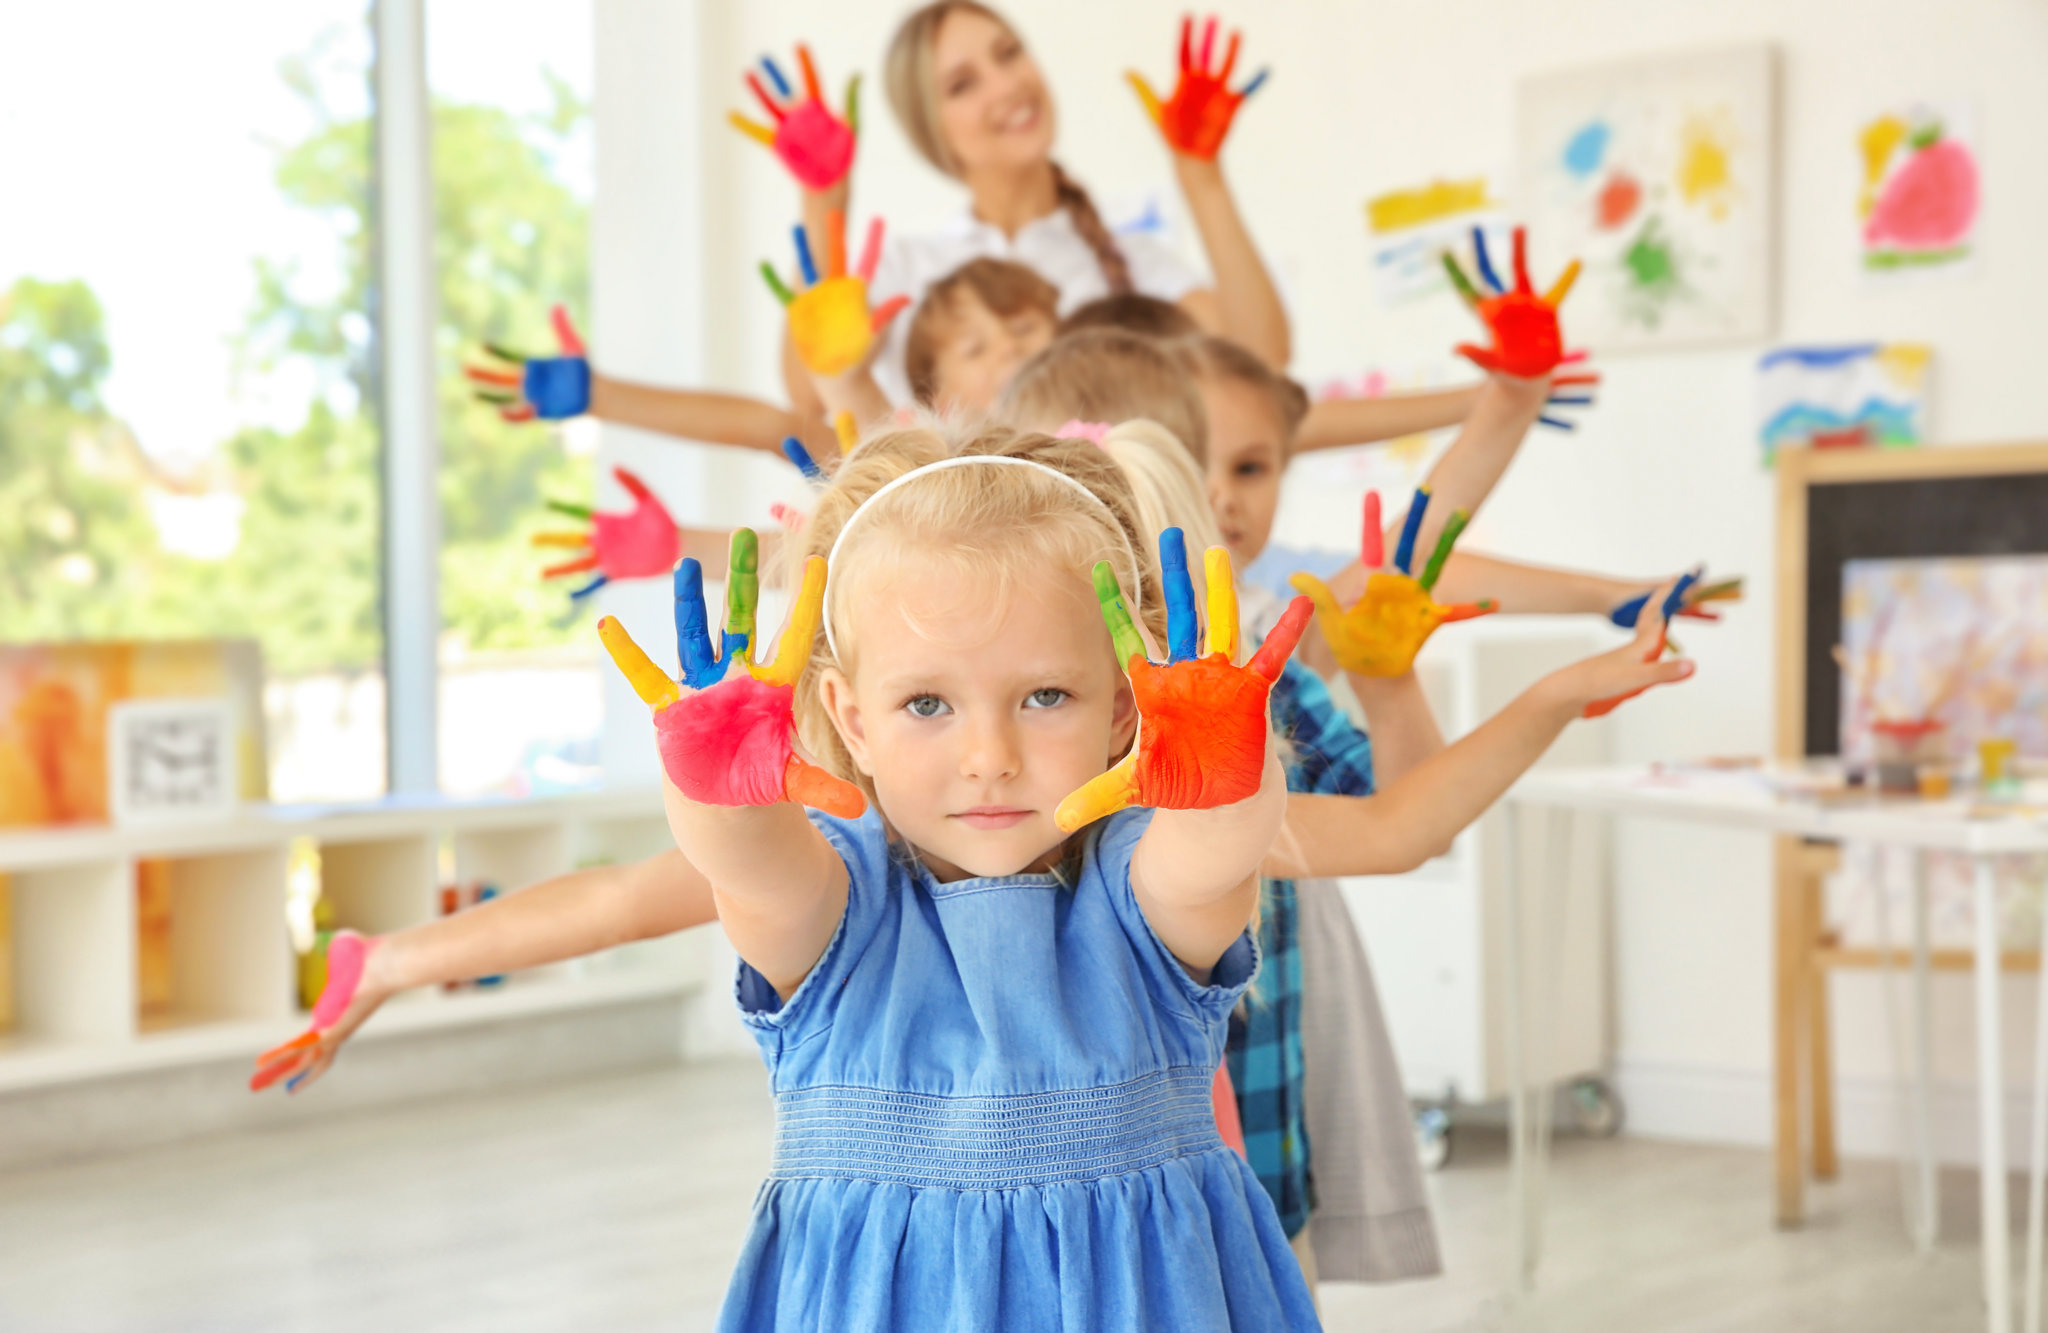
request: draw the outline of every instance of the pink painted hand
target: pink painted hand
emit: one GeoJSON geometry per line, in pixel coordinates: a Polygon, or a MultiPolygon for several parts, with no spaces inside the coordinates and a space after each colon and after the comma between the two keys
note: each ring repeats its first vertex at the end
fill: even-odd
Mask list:
{"type": "Polygon", "coordinates": [[[805,228],[798,224],[793,233],[804,289],[794,293],[768,261],[759,268],[772,293],[785,305],[790,332],[801,360],[812,373],[831,379],[866,362],[887,324],[909,304],[909,297],[899,296],[870,311],[868,291],[880,259],[884,228],[881,218],[873,219],[856,271],[847,273],[844,217],[835,210],[827,216],[825,267],[821,278],[805,228]]]}
{"type": "Polygon", "coordinates": [[[570,595],[579,600],[611,581],[663,576],[673,569],[681,552],[681,535],[674,520],[652,491],[634,474],[622,466],[614,468],[614,477],[636,499],[633,509],[623,512],[604,512],[562,501],[548,501],[550,509],[590,523],[587,532],[544,532],[533,535],[534,546],[585,550],[587,554],[543,568],[542,578],[550,579],[595,569],[598,576],[570,595]]]}
{"type": "Polygon", "coordinates": [[[1267,694],[1305,629],[1312,609],[1306,599],[1296,598],[1250,662],[1241,668],[1231,662],[1238,638],[1237,608],[1228,552],[1218,546],[1206,552],[1205,571],[1208,589],[1207,656],[1196,656],[1198,626],[1182,531],[1171,527],[1160,534],[1160,546],[1169,611],[1169,663],[1153,664],[1127,610],[1112,567],[1105,561],[1094,566],[1094,582],[1106,623],[1131,681],[1141,718],[1136,745],[1121,762],[1064,798],[1054,814],[1059,829],[1070,832],[1131,805],[1163,809],[1205,809],[1235,804],[1258,792],[1270,739],[1267,694]]]}
{"type": "MultiPolygon", "coordinates": [[[[1526,260],[1526,229],[1518,226],[1513,233],[1514,288],[1504,287],[1490,262],[1482,228],[1472,229],[1478,273],[1487,290],[1476,289],[1454,257],[1446,251],[1442,260],[1452,283],[1485,324],[1493,340],[1489,348],[1459,343],[1456,350],[1486,371],[1521,378],[1546,376],[1560,365],[1585,360],[1585,351],[1565,352],[1556,311],[1578,277],[1580,263],[1572,260],[1548,293],[1538,296],[1532,288],[1526,260]]],[[[1585,384],[1585,377],[1575,377],[1573,383],[1585,384]]]]}
{"type": "Polygon", "coordinates": [[[316,1076],[330,1064],[339,1046],[382,1001],[386,993],[381,986],[364,986],[371,959],[381,941],[347,930],[335,932],[328,945],[326,983],[314,1007],[308,1029],[295,1038],[263,1052],[256,1058],[257,1069],[249,1083],[250,1090],[260,1092],[283,1080],[288,1092],[295,1092],[306,1079],[316,1076]]]}
{"type": "Polygon", "coordinates": [[[825,106],[820,81],[808,47],[800,43],[795,47],[806,92],[799,100],[774,60],[764,56],[759,63],[776,90],[773,96],[751,70],[743,77],[774,122],[773,129],[733,111],[728,123],[771,150],[806,190],[823,191],[839,183],[850,172],[859,133],[858,97],[860,77],[857,73],[848,80],[843,119],[825,106]]]}
{"type": "Polygon", "coordinates": [[[733,534],[727,582],[727,612],[718,654],[712,652],[699,562],[686,557],[675,570],[675,618],[683,681],[673,681],[647,658],[615,618],[604,617],[597,627],[604,645],[642,700],[654,708],[658,746],[668,778],[687,799],[704,805],[747,806],[793,801],[851,819],[866,809],[859,789],[809,762],[797,750],[792,712],[794,687],[807,663],[821,619],[826,573],[824,558],[812,557],[771,664],[757,665],[753,640],[758,579],[758,543],[752,530],[741,528],[733,534]],[[745,663],[746,675],[726,679],[734,661],[745,663]]]}
{"type": "Polygon", "coordinates": [[[1346,670],[1368,677],[1394,677],[1410,671],[1418,651],[1440,625],[1488,614],[1494,609],[1490,602],[1448,605],[1436,604],[1430,594],[1467,520],[1462,510],[1452,512],[1419,579],[1411,575],[1414,545],[1431,493],[1420,487],[1411,505],[1392,568],[1385,567],[1378,492],[1368,492],[1364,504],[1364,528],[1361,562],[1369,573],[1363,597],[1347,610],[1328,587],[1312,574],[1296,573],[1289,582],[1314,604],[1318,626],[1340,665],[1346,670]]]}
{"type": "Polygon", "coordinates": [[[1214,161],[1242,103],[1265,83],[1270,71],[1263,69],[1235,93],[1227,85],[1236,64],[1242,33],[1232,31],[1220,68],[1212,60],[1219,21],[1212,15],[1204,25],[1199,55],[1193,49],[1193,17],[1184,17],[1181,31],[1177,80],[1171,97],[1163,101],[1142,75],[1132,70],[1126,75],[1161,134],[1176,152],[1205,161],[1214,161]]]}

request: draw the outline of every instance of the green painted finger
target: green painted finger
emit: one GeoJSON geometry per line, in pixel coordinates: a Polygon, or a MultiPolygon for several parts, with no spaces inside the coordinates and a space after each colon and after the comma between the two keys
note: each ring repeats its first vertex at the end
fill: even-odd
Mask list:
{"type": "Polygon", "coordinates": [[[1426,564],[1418,585],[1426,592],[1432,589],[1440,577],[1443,567],[1457,540],[1470,519],[1465,510],[1455,510],[1448,518],[1433,551],[1426,564]]]}
{"type": "Polygon", "coordinates": [[[564,501],[550,499],[546,501],[547,508],[570,517],[585,520],[591,520],[594,512],[591,507],[564,501]]]}
{"type": "Polygon", "coordinates": [[[729,662],[736,653],[751,664],[757,657],[755,639],[759,581],[758,577],[759,559],[758,538],[753,530],[741,526],[731,533],[726,584],[726,608],[722,660],[729,662]]]}
{"type": "Polygon", "coordinates": [[[1482,298],[1455,258],[1448,250],[1441,255],[1444,267],[1453,285],[1464,299],[1475,306],[1481,303],[1482,298]]]}
{"type": "Polygon", "coordinates": [[[794,295],[775,270],[771,263],[763,260],[758,269],[771,291],[783,305],[787,306],[795,300],[794,295]]]}
{"type": "Polygon", "coordinates": [[[1127,667],[1132,659],[1146,657],[1146,648],[1130,617],[1114,572],[1109,562],[1099,562],[1094,566],[1093,579],[1104,620],[1110,631],[1119,663],[1127,667]]]}
{"type": "Polygon", "coordinates": [[[849,79],[847,90],[845,120],[852,133],[857,136],[860,129],[859,102],[859,93],[861,78],[860,74],[856,73],[849,79]]]}

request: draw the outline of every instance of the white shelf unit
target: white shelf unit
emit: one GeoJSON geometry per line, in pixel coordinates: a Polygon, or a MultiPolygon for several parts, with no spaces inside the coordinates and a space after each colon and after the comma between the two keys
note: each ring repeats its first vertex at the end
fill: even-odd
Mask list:
{"type": "MultiPolygon", "coordinates": [[[[1422,1101],[1487,1102],[1506,1094],[1504,911],[1504,813],[1498,805],[1459,835],[1449,853],[1408,874],[1343,881],[1345,895],[1369,954],[1409,1094],[1422,1101]]],[[[1541,971],[1555,989],[1545,1008],[1556,1020],[1532,1058],[1531,1076],[1550,1082],[1604,1071],[1611,1053],[1607,867],[1603,844],[1551,849],[1525,836],[1521,852],[1527,861],[1554,853],[1572,857],[1563,912],[1536,921],[1531,903],[1523,913],[1525,943],[1553,951],[1541,971]]],[[[1575,622],[1520,616],[1456,626],[1435,635],[1418,664],[1418,674],[1447,741],[1467,734],[1548,672],[1620,643],[1616,634],[1575,622]]],[[[1536,765],[1597,765],[1609,757],[1608,722],[1576,720],[1536,765]]],[[[1538,882],[1526,872],[1519,883],[1538,882]]]]}
{"type": "MultiPolygon", "coordinates": [[[[452,862],[457,880],[486,880],[508,894],[586,863],[635,861],[672,846],[656,788],[514,800],[395,800],[349,807],[251,806],[228,820],[148,828],[74,827],[0,835],[0,865],[12,899],[12,955],[13,1025],[0,1035],[0,1094],[253,1055],[303,1028],[286,919],[288,861],[295,842],[310,838],[320,852],[322,892],[335,907],[334,925],[380,934],[435,918],[441,869],[452,862]],[[137,986],[137,863],[160,860],[170,866],[172,1004],[143,1020],[137,986]]],[[[684,938],[633,944],[591,957],[515,975],[494,988],[417,991],[392,1001],[363,1028],[356,1041],[669,997],[681,1000],[701,979],[703,950],[684,938]]]]}

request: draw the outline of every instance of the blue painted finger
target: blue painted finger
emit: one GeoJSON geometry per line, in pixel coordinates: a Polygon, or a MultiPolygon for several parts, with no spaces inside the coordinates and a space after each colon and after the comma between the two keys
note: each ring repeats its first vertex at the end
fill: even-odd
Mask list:
{"type": "Polygon", "coordinates": [[[1170,526],[1160,532],[1159,543],[1162,578],[1168,611],[1169,662],[1190,661],[1198,656],[1197,644],[1199,627],[1192,582],[1189,572],[1183,530],[1170,526]]]}
{"type": "Polygon", "coordinates": [[[806,229],[800,224],[792,229],[800,268],[807,287],[817,285],[819,276],[808,240],[806,229]]]}
{"type": "Polygon", "coordinates": [[[782,449],[785,455],[808,480],[819,482],[827,480],[826,475],[802,444],[800,440],[793,436],[784,438],[782,449]]]}
{"type": "Polygon", "coordinates": [[[1480,277],[1492,290],[1492,294],[1499,295],[1506,290],[1492,266],[1487,247],[1483,228],[1475,225],[1472,230],[1475,260],[1480,277]]]}
{"type": "Polygon", "coordinates": [[[792,94],[792,87],[772,57],[764,55],[759,63],[780,96],[788,99],[792,94]]]}
{"type": "Polygon", "coordinates": [[[1412,565],[1415,546],[1431,494],[1428,486],[1418,487],[1405,520],[1394,558],[1394,567],[1403,574],[1412,574],[1412,565]]]}
{"type": "Polygon", "coordinates": [[[723,665],[714,656],[710,638],[701,563],[693,557],[686,557],[677,566],[673,575],[675,629],[683,682],[692,689],[703,689],[718,683],[724,676],[723,665]]]}

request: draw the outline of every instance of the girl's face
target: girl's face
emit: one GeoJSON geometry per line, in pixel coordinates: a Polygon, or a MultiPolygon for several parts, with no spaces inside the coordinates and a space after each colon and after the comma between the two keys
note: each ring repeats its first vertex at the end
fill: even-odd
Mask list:
{"type": "Polygon", "coordinates": [[[963,9],[953,11],[941,22],[933,43],[942,136],[964,176],[987,170],[1008,170],[1038,165],[1049,157],[1055,130],[1055,108],[1040,71],[1013,32],[982,14],[963,9]]]}
{"type": "Polygon", "coordinates": [[[1208,375],[1199,381],[1209,429],[1207,486],[1211,505],[1237,568],[1243,569],[1263,550],[1269,539],[1280,495],[1280,484],[1286,461],[1283,419],[1267,395],[1240,380],[1208,375]]]}
{"type": "Polygon", "coordinates": [[[1117,665],[1090,585],[1077,574],[1043,579],[992,610],[986,591],[955,572],[928,565],[874,578],[855,593],[846,609],[861,625],[857,676],[826,672],[823,700],[860,770],[872,779],[881,812],[941,881],[1039,871],[1055,863],[1066,839],[1053,822],[1059,801],[1104,770],[1129,746],[1138,718],[1129,685],[1117,665]]]}
{"type": "Polygon", "coordinates": [[[998,315],[965,286],[955,291],[944,325],[944,337],[934,356],[935,404],[939,409],[984,412],[991,409],[1020,366],[1052,341],[1056,327],[1054,318],[1043,310],[1027,309],[1008,316],[998,315]]]}

